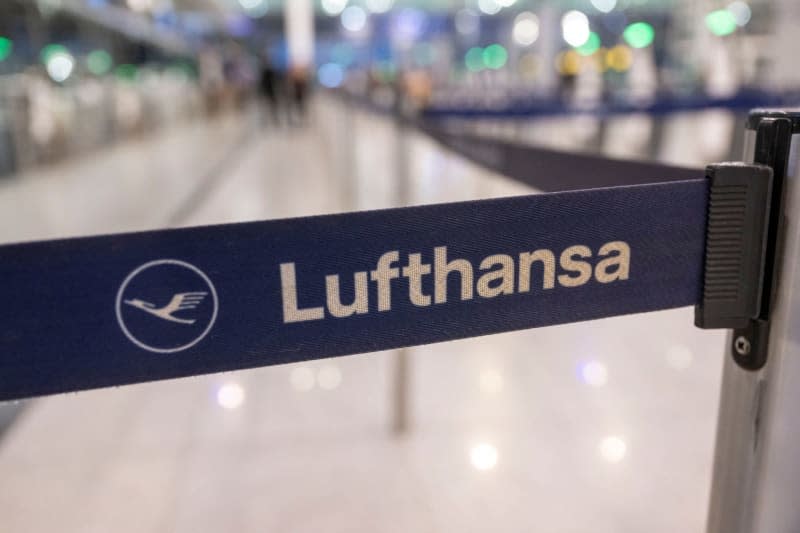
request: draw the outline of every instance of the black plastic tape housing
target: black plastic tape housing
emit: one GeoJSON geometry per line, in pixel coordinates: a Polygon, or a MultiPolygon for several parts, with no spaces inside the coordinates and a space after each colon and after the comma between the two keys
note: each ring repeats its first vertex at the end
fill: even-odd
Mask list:
{"type": "Polygon", "coordinates": [[[763,283],[766,261],[767,237],[772,181],[772,169],[766,166],[740,163],[722,163],[708,166],[706,170],[706,176],[709,182],[709,199],[702,302],[695,308],[695,324],[702,329],[746,327],[749,320],[759,318],[763,289],[763,283]]]}

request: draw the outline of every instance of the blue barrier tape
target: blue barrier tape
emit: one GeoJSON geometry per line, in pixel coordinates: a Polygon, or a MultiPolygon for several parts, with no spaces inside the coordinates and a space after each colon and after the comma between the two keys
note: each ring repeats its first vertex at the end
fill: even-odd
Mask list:
{"type": "Polygon", "coordinates": [[[580,106],[557,99],[548,99],[534,98],[505,102],[503,106],[494,108],[461,105],[430,107],[423,110],[422,115],[429,119],[468,118],[515,119],[528,119],[567,116],[587,115],[602,118],[634,113],[643,113],[654,116],[685,112],[695,112],[710,109],[721,109],[744,112],[757,107],[785,106],[798,102],[798,92],[777,93],[758,90],[746,89],[728,97],[717,97],[705,95],[681,96],[660,96],[649,102],[639,104],[627,102],[604,103],[580,106]]]}
{"type": "Polygon", "coordinates": [[[687,180],[703,174],[702,170],[642,161],[612,159],[597,155],[553,150],[497,139],[451,131],[435,123],[418,121],[414,124],[418,130],[445,147],[483,167],[545,192],[550,192],[687,180]]]}
{"type": "Polygon", "coordinates": [[[0,246],[0,400],[118,385],[396,348],[502,332],[690,305],[700,301],[707,191],[704,178],[684,181],[282,220],[0,246]]]}
{"type": "Polygon", "coordinates": [[[562,151],[471,134],[466,134],[443,123],[439,120],[402,116],[398,111],[379,107],[369,100],[342,92],[333,93],[373,113],[382,114],[391,114],[401,126],[413,128],[445,147],[481,166],[544,192],[552,192],[694,179],[705,170],[644,161],[613,159],[596,155],[562,151]]]}
{"type": "MultiPolygon", "coordinates": [[[[790,107],[800,102],[800,93],[796,90],[777,92],[758,89],[745,88],[730,96],[719,97],[702,94],[693,94],[681,96],[671,95],[656,95],[652,100],[639,102],[622,101],[612,102],[590,102],[583,105],[569,102],[559,98],[525,97],[506,99],[500,106],[488,107],[477,104],[432,105],[420,110],[420,117],[427,120],[468,119],[516,119],[523,120],[577,116],[590,116],[602,119],[627,114],[645,114],[653,116],[718,109],[744,113],[758,107],[790,107]]],[[[343,91],[330,91],[335,95],[341,97],[354,104],[379,114],[394,114],[398,109],[374,102],[368,95],[360,95],[343,91]]]]}

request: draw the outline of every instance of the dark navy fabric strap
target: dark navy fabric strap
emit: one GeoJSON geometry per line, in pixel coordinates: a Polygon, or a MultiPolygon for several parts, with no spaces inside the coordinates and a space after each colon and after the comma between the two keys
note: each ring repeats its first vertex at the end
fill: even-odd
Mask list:
{"type": "Polygon", "coordinates": [[[10,399],[375,351],[502,332],[691,305],[698,301],[701,290],[707,187],[703,178],[684,181],[315,217],[0,246],[0,400],[10,399]]]}
{"type": "Polygon", "coordinates": [[[443,146],[484,167],[542,191],[550,192],[687,180],[703,175],[703,170],[668,165],[644,161],[618,160],[596,155],[561,151],[452,131],[433,121],[420,121],[414,124],[421,131],[443,146]]]}
{"type": "Polygon", "coordinates": [[[564,116],[591,116],[601,118],[638,113],[654,116],[718,109],[745,113],[752,109],[760,107],[779,107],[794,104],[797,100],[797,91],[770,92],[751,89],[744,89],[730,96],[697,95],[693,96],[670,96],[662,95],[649,102],[634,103],[628,102],[608,102],[585,105],[577,105],[561,99],[545,99],[533,97],[512,99],[500,107],[453,105],[439,105],[426,108],[422,111],[426,118],[433,119],[463,118],[472,119],[520,119],[527,120],[541,118],[564,116]]]}
{"type": "Polygon", "coordinates": [[[391,109],[379,107],[367,99],[341,92],[335,93],[352,104],[379,114],[392,115],[395,121],[404,128],[413,129],[429,137],[444,147],[485,168],[544,192],[570,191],[596,188],[690,180],[702,175],[705,170],[645,161],[614,159],[599,155],[558,150],[462,132],[463,124],[448,123],[445,119],[460,118],[459,114],[422,112],[421,116],[406,116],[397,108],[391,109]]]}

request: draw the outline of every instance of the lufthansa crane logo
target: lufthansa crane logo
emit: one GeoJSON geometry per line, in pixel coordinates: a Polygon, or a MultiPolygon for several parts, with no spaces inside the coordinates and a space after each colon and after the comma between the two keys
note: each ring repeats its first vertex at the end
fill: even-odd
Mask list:
{"type": "Polygon", "coordinates": [[[191,292],[189,293],[179,293],[174,295],[167,305],[157,308],[154,304],[138,299],[124,300],[125,304],[130,305],[164,320],[190,325],[195,323],[197,319],[190,319],[178,318],[172,314],[176,312],[186,310],[192,310],[198,307],[208,293],[204,292],[191,292]]]}
{"type": "Polygon", "coordinates": [[[116,297],[116,314],[121,330],[130,341],[141,348],[154,353],[171,353],[185,350],[199,343],[211,330],[216,319],[218,308],[218,300],[215,288],[207,275],[194,265],[176,259],[161,259],[143,264],[131,272],[121,284],[116,297]]]}

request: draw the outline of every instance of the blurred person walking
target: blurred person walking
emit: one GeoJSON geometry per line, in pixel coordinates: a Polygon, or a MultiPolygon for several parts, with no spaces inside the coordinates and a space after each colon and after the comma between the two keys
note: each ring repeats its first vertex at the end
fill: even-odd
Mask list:
{"type": "Polygon", "coordinates": [[[282,125],[282,106],[283,80],[279,71],[275,69],[269,60],[266,58],[262,64],[259,86],[261,95],[263,99],[265,111],[262,115],[262,126],[268,121],[278,126],[282,125]]]}
{"type": "Polygon", "coordinates": [[[307,117],[307,104],[309,88],[309,76],[307,68],[297,67],[291,70],[289,74],[290,119],[292,124],[305,125],[307,117]]]}

